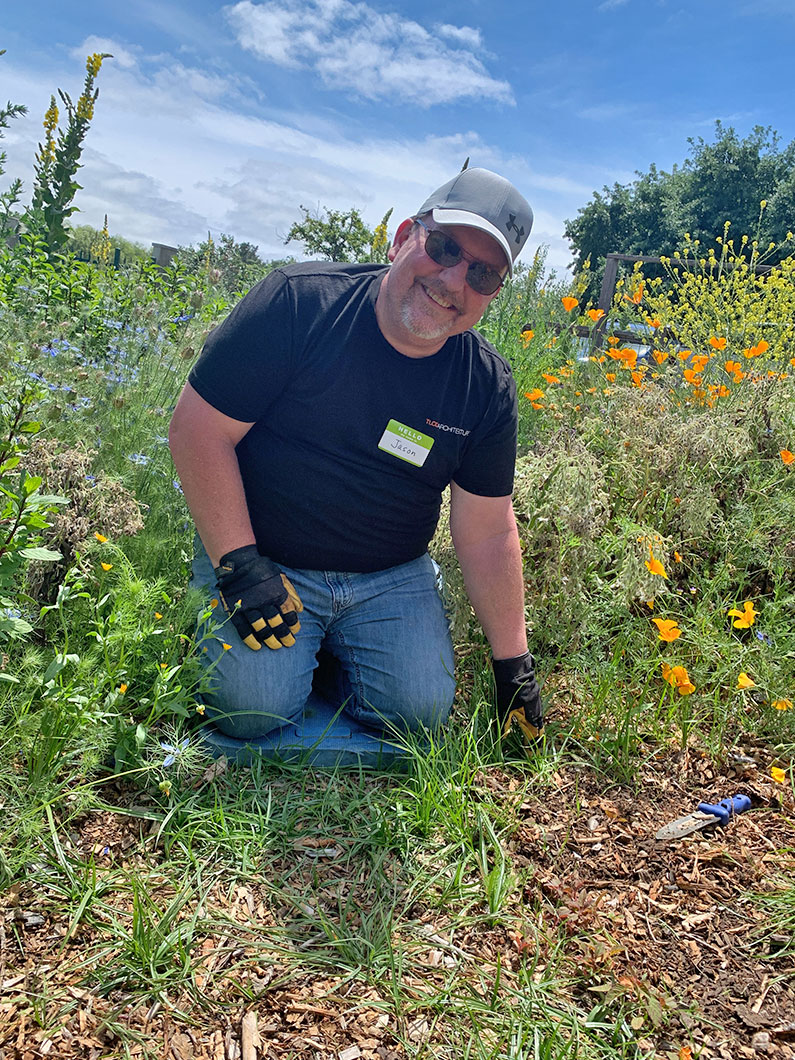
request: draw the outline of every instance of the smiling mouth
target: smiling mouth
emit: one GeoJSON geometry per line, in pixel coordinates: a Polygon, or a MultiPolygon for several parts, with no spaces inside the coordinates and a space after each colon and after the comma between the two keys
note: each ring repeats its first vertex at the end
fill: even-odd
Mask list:
{"type": "Polygon", "coordinates": [[[420,285],[425,293],[434,304],[445,310],[449,311],[460,312],[458,308],[453,302],[436,292],[425,284],[421,283],[420,285]]]}

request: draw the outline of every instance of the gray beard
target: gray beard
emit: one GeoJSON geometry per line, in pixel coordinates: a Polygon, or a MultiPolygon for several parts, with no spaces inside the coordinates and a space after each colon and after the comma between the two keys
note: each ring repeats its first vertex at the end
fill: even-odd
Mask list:
{"type": "Polygon", "coordinates": [[[411,334],[418,338],[428,340],[436,340],[448,337],[449,333],[449,325],[443,321],[435,323],[430,318],[422,316],[412,304],[412,298],[407,296],[400,308],[401,323],[411,334]]]}

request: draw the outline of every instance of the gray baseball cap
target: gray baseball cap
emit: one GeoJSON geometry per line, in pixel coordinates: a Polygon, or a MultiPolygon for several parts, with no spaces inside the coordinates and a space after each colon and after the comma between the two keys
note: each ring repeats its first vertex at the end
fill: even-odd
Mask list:
{"type": "Polygon", "coordinates": [[[431,212],[434,220],[441,225],[462,225],[476,228],[488,234],[497,241],[505,253],[511,275],[514,262],[530,234],[533,221],[533,212],[527,201],[508,180],[486,169],[474,168],[463,170],[429,196],[416,213],[421,215],[431,212]]]}

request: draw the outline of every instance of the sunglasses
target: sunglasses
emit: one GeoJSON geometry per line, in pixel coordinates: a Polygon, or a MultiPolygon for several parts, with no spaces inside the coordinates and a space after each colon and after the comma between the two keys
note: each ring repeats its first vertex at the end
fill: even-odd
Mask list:
{"type": "Polygon", "coordinates": [[[423,227],[427,233],[424,248],[427,255],[437,264],[445,268],[455,267],[463,258],[469,262],[466,277],[467,284],[479,295],[492,295],[502,286],[505,276],[497,267],[470,257],[455,240],[439,229],[431,229],[420,219],[416,217],[416,223],[423,227]]]}

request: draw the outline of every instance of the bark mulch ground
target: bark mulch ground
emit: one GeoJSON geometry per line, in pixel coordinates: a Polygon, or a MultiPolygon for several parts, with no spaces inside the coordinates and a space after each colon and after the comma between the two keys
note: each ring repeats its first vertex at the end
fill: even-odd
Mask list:
{"type": "MultiPolygon", "coordinates": [[[[0,1060],[102,1060],[129,1055],[177,1060],[254,1060],[311,1056],[318,1060],[401,1060],[424,1044],[427,1057],[464,1055],[450,1039],[451,1026],[422,1005],[456,975],[463,979],[499,963],[506,986],[516,981],[524,961],[533,961],[533,979],[543,981],[547,963],[561,974],[561,938],[566,985],[581,1010],[601,1009],[627,1021],[636,1035],[637,1056],[667,1060],[737,1060],[795,1058],[795,948],[791,934],[771,929],[767,907],[755,898],[791,886],[795,864],[795,820],[785,788],[769,779],[764,749],[748,748],[718,768],[694,751],[652,759],[644,766],[638,791],[605,785],[586,770],[566,766],[538,798],[528,798],[510,769],[493,769],[479,777],[473,796],[499,798],[512,820],[504,850],[519,883],[497,925],[459,926],[442,908],[411,906],[410,928],[396,919],[392,930],[409,955],[399,991],[415,1003],[398,1013],[383,982],[369,982],[314,964],[306,975],[296,961],[254,959],[243,926],[259,925],[263,934],[293,914],[269,899],[267,888],[215,885],[205,900],[242,925],[240,938],[207,930],[194,956],[196,993],[143,1004],[121,988],[104,997],[90,989],[86,955],[96,951],[103,931],[96,919],[65,940],[73,910],[34,884],[19,884],[3,897],[0,912],[0,1060]],[[663,823],[689,812],[700,802],[742,792],[750,795],[754,808],[722,829],[714,828],[671,843],[653,837],[663,823]]],[[[99,876],[106,868],[149,865],[151,887],[158,888],[151,824],[120,813],[87,814],[73,837],[77,853],[94,855],[99,876]]],[[[307,878],[337,877],[344,838],[331,837],[314,849],[295,848],[307,878]]],[[[172,885],[163,878],[157,898],[164,902],[172,885]]]]}

